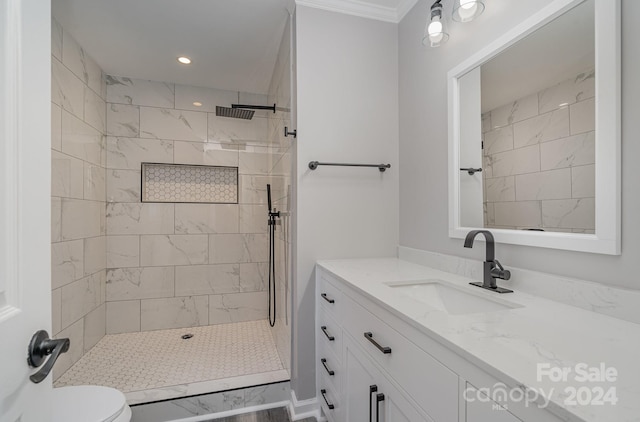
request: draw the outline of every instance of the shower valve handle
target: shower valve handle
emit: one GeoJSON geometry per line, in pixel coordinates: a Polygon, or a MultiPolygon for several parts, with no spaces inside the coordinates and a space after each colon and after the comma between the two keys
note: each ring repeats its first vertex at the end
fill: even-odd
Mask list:
{"type": "Polygon", "coordinates": [[[287,126],[285,126],[284,129],[284,136],[287,137],[290,135],[291,135],[295,138],[297,138],[297,130],[289,131],[287,126]]]}

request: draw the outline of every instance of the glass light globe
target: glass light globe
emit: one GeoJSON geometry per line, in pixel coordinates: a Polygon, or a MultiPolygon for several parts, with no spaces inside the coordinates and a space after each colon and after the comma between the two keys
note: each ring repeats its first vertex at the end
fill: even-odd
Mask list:
{"type": "Polygon", "coordinates": [[[453,13],[453,20],[460,22],[470,22],[481,14],[483,13],[485,7],[483,1],[479,0],[456,0],[454,4],[453,13]]]}
{"type": "Polygon", "coordinates": [[[427,26],[425,30],[425,34],[422,41],[423,45],[428,45],[431,47],[437,47],[443,44],[448,40],[449,36],[444,30],[444,26],[439,17],[435,16],[432,20],[427,26]]]}

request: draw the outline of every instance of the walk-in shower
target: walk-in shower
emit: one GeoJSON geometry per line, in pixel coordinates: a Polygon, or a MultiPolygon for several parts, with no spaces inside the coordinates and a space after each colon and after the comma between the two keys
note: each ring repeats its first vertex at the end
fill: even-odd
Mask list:
{"type": "MultiPolygon", "coordinates": [[[[54,370],[54,386],[99,384],[122,390],[131,405],[287,381],[290,377],[291,340],[289,270],[291,243],[287,235],[289,220],[279,210],[289,211],[292,139],[285,137],[280,129],[290,124],[290,25],[279,31],[280,48],[269,71],[274,75],[257,91],[201,85],[144,79],[143,62],[137,78],[104,74],[92,52],[83,49],[62,24],[54,20],[52,58],[52,118],[54,135],[52,146],[52,209],[54,229],[52,235],[52,281],[53,337],[71,339],[70,350],[59,359],[54,370]],[[80,56],[87,68],[79,70],[80,56]]],[[[71,13],[59,14],[70,21],[71,13]]]]}

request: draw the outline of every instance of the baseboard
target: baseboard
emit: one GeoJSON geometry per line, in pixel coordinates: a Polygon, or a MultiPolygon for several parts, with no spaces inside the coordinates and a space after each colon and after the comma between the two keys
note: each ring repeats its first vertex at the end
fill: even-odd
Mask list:
{"type": "Polygon", "coordinates": [[[321,415],[320,407],[317,398],[313,398],[304,400],[298,400],[294,390],[291,390],[291,400],[289,403],[289,411],[292,421],[296,421],[311,417],[315,418],[319,422],[327,420],[321,415]]]}

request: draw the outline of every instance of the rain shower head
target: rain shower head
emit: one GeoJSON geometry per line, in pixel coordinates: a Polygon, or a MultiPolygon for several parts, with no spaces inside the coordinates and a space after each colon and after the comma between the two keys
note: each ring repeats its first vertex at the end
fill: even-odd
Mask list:
{"type": "Polygon", "coordinates": [[[216,106],[216,116],[235,118],[251,120],[255,112],[256,111],[239,108],[233,108],[218,106],[216,106]]]}
{"type": "Polygon", "coordinates": [[[251,120],[255,112],[252,110],[270,110],[276,113],[276,103],[271,106],[249,105],[241,104],[232,104],[231,108],[219,106],[216,106],[216,115],[218,116],[235,118],[251,120]]]}

